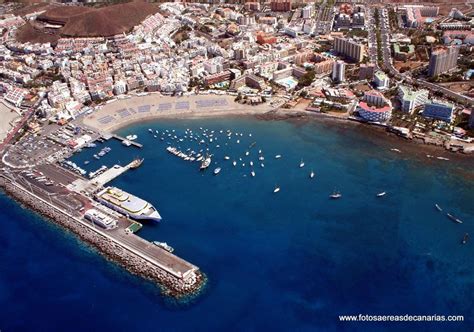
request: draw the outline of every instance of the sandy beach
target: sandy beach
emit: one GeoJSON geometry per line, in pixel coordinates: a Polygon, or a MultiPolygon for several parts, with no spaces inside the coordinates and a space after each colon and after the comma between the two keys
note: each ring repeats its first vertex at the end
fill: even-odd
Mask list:
{"type": "Polygon", "coordinates": [[[255,106],[240,104],[234,101],[235,96],[223,95],[197,95],[177,97],[163,96],[156,94],[152,94],[144,96],[135,96],[125,99],[118,100],[102,106],[91,114],[84,117],[81,120],[83,124],[92,128],[105,132],[111,132],[133,123],[162,118],[201,117],[211,117],[233,115],[254,115],[263,114],[274,109],[267,103],[255,106]]]}
{"type": "Polygon", "coordinates": [[[18,118],[19,118],[19,115],[13,110],[2,102],[0,102],[0,141],[4,141],[3,140],[7,135],[10,129],[12,128],[11,123],[18,118]]]}

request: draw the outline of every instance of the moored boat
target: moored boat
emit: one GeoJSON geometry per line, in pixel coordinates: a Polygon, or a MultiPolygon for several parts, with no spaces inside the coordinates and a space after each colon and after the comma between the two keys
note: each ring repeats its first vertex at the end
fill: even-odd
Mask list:
{"type": "Polygon", "coordinates": [[[174,252],[174,248],[170,246],[165,242],[153,241],[152,243],[157,246],[171,253],[174,252]]]}

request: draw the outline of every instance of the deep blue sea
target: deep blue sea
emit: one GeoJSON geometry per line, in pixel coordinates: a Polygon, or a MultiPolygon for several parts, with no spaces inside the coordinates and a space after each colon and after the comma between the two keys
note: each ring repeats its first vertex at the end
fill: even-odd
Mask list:
{"type": "Polygon", "coordinates": [[[202,295],[188,303],[177,303],[160,295],[157,287],[115,266],[69,233],[26,210],[0,193],[0,332],[21,331],[431,331],[472,331],[474,324],[474,239],[461,246],[461,240],[466,232],[474,236],[473,159],[452,157],[450,162],[428,159],[424,154],[404,152],[404,146],[413,150],[425,149],[382,134],[370,135],[363,127],[306,121],[264,121],[251,118],[212,119],[164,120],[136,125],[120,130],[120,134],[137,134],[143,149],[125,147],[113,140],[84,151],[71,159],[80,164],[89,159],[86,169],[94,170],[103,165],[124,164],[139,156],[145,158],[143,165],[115,180],[112,184],[146,199],[156,206],[163,218],[162,224],[145,224],[139,235],[150,240],[166,241],[175,248],[175,253],[200,267],[209,280],[202,295]],[[192,129],[193,135],[215,132],[209,148],[213,156],[212,167],[200,173],[198,164],[182,160],[166,152],[167,143],[197,151],[207,146],[188,140],[159,139],[165,129],[182,138],[186,129],[192,129]],[[466,321],[459,323],[341,323],[337,316],[358,314],[464,315],[466,321]],[[434,208],[434,203],[463,220],[464,224],[456,224],[434,208]],[[107,144],[113,151],[99,161],[91,156],[107,144]],[[338,200],[328,199],[335,188],[344,196],[338,200]],[[250,176],[249,161],[254,161],[255,178],[250,176]],[[159,131],[158,139],[148,132],[148,128],[159,131]],[[264,169],[260,165],[258,150],[262,150],[264,169]],[[388,192],[382,199],[375,196],[381,190],[388,192]],[[390,151],[395,143],[402,153],[390,151]],[[223,168],[217,176],[212,174],[216,167],[223,168]],[[312,169],[316,175],[313,180],[308,177],[312,169]],[[279,193],[272,193],[276,185],[281,188],[279,193]],[[226,135],[228,128],[233,134],[229,140],[226,135]],[[231,166],[235,158],[239,166],[231,166]],[[306,166],[298,167],[302,159],[306,166]]]}

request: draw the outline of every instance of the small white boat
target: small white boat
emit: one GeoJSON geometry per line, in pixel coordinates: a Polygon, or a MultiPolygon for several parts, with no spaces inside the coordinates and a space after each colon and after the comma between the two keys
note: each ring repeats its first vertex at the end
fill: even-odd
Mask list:
{"type": "Polygon", "coordinates": [[[255,175],[256,175],[254,171],[252,169],[251,174],[252,175],[250,176],[255,177],[255,175]]]}
{"type": "Polygon", "coordinates": [[[441,207],[437,204],[435,204],[435,208],[440,212],[442,212],[443,211],[441,207]]]}
{"type": "Polygon", "coordinates": [[[281,158],[281,154],[280,156],[279,154],[275,156],[275,159],[277,159],[281,158]]]}
{"type": "Polygon", "coordinates": [[[260,156],[259,159],[260,161],[264,161],[262,160],[266,159],[262,156],[260,156]]]}
{"type": "Polygon", "coordinates": [[[449,159],[444,157],[435,157],[439,160],[442,160],[449,161],[449,159]]]}
{"type": "Polygon", "coordinates": [[[386,195],[386,192],[384,191],[379,193],[375,196],[379,197],[382,197],[386,195]]]}
{"type": "Polygon", "coordinates": [[[263,169],[265,167],[264,163],[261,163],[260,165],[263,169]]]}
{"type": "Polygon", "coordinates": [[[338,199],[342,197],[342,194],[340,192],[336,191],[334,191],[330,196],[331,199],[338,199]]]}
{"type": "Polygon", "coordinates": [[[249,162],[250,166],[253,166],[253,161],[251,161],[249,162]]]}
{"type": "Polygon", "coordinates": [[[225,160],[229,160],[231,158],[229,156],[225,156],[224,158],[225,160]]]}
{"type": "Polygon", "coordinates": [[[315,174],[314,171],[311,171],[310,175],[309,176],[310,178],[314,178],[315,174]]]}
{"type": "Polygon", "coordinates": [[[214,170],[214,174],[216,175],[220,173],[219,172],[222,170],[220,169],[222,168],[218,167],[214,170]]]}
{"type": "Polygon", "coordinates": [[[390,150],[394,152],[401,153],[401,150],[400,150],[396,148],[391,148],[390,150]]]}
{"type": "Polygon", "coordinates": [[[249,155],[249,151],[246,151],[245,155],[248,156],[249,155]]]}
{"type": "Polygon", "coordinates": [[[240,140],[237,140],[236,143],[239,144],[240,142],[240,140]]]}
{"type": "Polygon", "coordinates": [[[237,164],[238,163],[234,160],[232,164],[234,165],[232,166],[236,166],[237,164]]]}
{"type": "Polygon", "coordinates": [[[300,169],[301,168],[305,166],[305,163],[303,161],[302,159],[299,165],[300,169]]]}
{"type": "Polygon", "coordinates": [[[280,191],[280,187],[278,187],[276,186],[273,192],[276,193],[278,193],[280,191]]]}

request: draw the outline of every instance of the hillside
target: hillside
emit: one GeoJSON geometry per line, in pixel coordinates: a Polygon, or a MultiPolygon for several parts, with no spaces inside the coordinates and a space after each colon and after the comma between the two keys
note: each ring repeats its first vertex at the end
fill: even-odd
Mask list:
{"type": "Polygon", "coordinates": [[[35,42],[46,39],[54,39],[53,36],[87,37],[96,36],[109,36],[129,31],[136,25],[143,21],[146,17],[158,11],[158,5],[144,2],[131,2],[127,3],[113,5],[96,8],[77,6],[54,6],[38,17],[38,22],[53,24],[64,25],[55,33],[47,33],[26,24],[18,33],[18,40],[35,42]],[[43,36],[48,34],[48,37],[43,36]]]}

